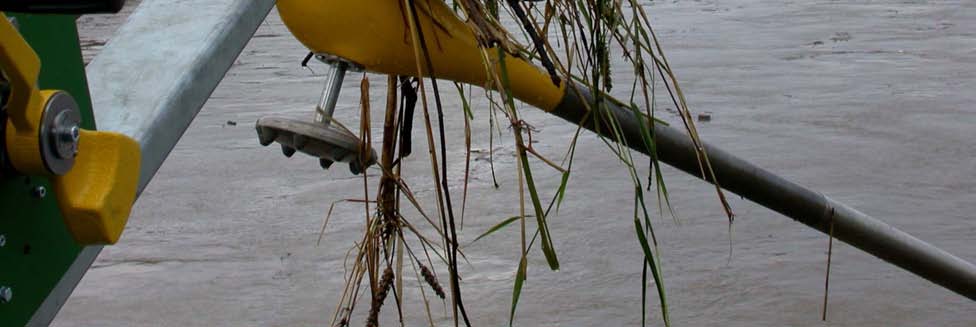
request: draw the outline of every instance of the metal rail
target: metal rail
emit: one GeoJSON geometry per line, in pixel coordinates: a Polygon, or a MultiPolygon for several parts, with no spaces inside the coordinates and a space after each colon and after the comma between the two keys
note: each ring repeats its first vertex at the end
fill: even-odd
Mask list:
{"type": "MultiPolygon", "coordinates": [[[[976,301],[976,266],[949,253],[824,195],[783,178],[711,145],[703,144],[719,185],[725,189],[823,232],[828,233],[832,223],[834,237],[866,252],[966,297],[976,301]]],[[[613,130],[609,124],[611,116],[618,122],[625,141],[629,147],[645,154],[649,153],[642,138],[638,117],[632,111],[606,100],[599,114],[586,115],[590,108],[596,108],[594,98],[585,86],[577,86],[578,94],[569,88],[562,101],[552,113],[568,121],[581,124],[586,128],[599,134],[609,137],[608,132],[613,130]]],[[[674,128],[655,122],[653,129],[653,137],[659,160],[711,183],[711,178],[702,175],[694,144],[688,135],[674,128]]]]}
{"type": "MultiPolygon", "coordinates": [[[[141,193],[163,162],[274,5],[273,0],[144,0],[110,42],[86,68],[96,121],[98,129],[123,133],[138,141],[142,151],[141,171],[137,191],[141,193]]],[[[84,248],[30,320],[27,326],[47,326],[54,318],[101,250],[102,246],[89,246],[84,248]]]]}

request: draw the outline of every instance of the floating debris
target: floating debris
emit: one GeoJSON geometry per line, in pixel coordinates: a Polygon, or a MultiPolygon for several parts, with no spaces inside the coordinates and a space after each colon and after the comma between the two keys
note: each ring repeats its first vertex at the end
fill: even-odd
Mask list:
{"type": "Polygon", "coordinates": [[[703,112],[698,114],[697,119],[700,122],[707,122],[711,121],[712,117],[711,112],[703,112]]]}
{"type": "Polygon", "coordinates": [[[852,39],[850,33],[846,32],[836,32],[834,36],[830,38],[833,42],[844,42],[848,41],[852,39]]]}

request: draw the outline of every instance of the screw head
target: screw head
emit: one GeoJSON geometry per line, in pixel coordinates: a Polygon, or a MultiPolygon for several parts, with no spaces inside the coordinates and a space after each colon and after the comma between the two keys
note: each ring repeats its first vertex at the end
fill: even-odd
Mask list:
{"type": "Polygon", "coordinates": [[[57,120],[55,124],[64,124],[67,126],[55,126],[54,132],[55,146],[58,152],[56,154],[65,159],[69,156],[72,158],[76,157],[78,152],[78,145],[80,137],[80,129],[76,122],[65,122],[66,119],[70,119],[67,114],[62,117],[68,117],[57,120]]]}
{"type": "Polygon", "coordinates": [[[0,247],[4,247],[6,243],[6,236],[4,234],[0,234],[0,247]]]}
{"type": "Polygon", "coordinates": [[[31,190],[32,195],[38,198],[44,198],[46,195],[46,188],[43,186],[36,186],[31,190]]]}
{"type": "Polygon", "coordinates": [[[0,304],[3,304],[11,302],[13,295],[13,293],[12,288],[5,286],[0,286],[0,304]]]}
{"type": "Polygon", "coordinates": [[[60,141],[67,143],[76,145],[80,138],[80,128],[76,125],[72,125],[60,128],[57,132],[60,139],[60,141]]]}
{"type": "Polygon", "coordinates": [[[78,145],[80,138],[80,130],[77,125],[73,125],[65,132],[64,136],[65,140],[70,146],[70,150],[72,157],[76,157],[78,153],[78,145]]]}

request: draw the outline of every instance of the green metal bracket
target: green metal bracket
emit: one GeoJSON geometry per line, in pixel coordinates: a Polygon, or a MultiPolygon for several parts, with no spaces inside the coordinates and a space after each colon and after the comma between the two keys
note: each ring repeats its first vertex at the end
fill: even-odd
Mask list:
{"type": "MultiPolygon", "coordinates": [[[[75,243],[65,226],[48,178],[29,176],[0,176],[0,266],[0,326],[24,326],[55,286],[83,248],[75,243]],[[5,302],[2,297],[9,290],[10,300],[5,302]]],[[[79,42],[76,23],[77,15],[46,15],[10,14],[17,19],[20,32],[41,58],[39,87],[43,89],[59,89],[69,92],[78,103],[82,114],[82,128],[95,129],[90,97],[79,42]]]]}

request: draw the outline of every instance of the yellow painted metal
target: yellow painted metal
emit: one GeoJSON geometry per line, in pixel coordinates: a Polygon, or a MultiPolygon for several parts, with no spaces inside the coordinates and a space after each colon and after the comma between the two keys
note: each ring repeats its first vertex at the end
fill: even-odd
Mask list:
{"type": "Polygon", "coordinates": [[[53,188],[66,225],[79,244],[111,244],[116,242],[122,233],[135,198],[141,157],[139,144],[127,136],[117,133],[80,130],[78,152],[72,168],[62,176],[54,176],[45,166],[40,149],[41,125],[45,106],[57,90],[40,90],[36,87],[41,64],[38,56],[4,15],[0,13],[0,66],[10,85],[10,94],[6,106],[7,119],[4,140],[8,157],[14,169],[21,174],[53,177],[53,188]]]}
{"type": "Polygon", "coordinates": [[[82,130],[79,142],[79,150],[75,165],[68,174],[54,177],[54,189],[67,227],[77,242],[81,244],[113,244],[118,240],[123,230],[135,199],[140,167],[140,146],[136,141],[122,134],[82,130]]]}
{"type": "Polygon", "coordinates": [[[0,66],[10,85],[10,94],[6,105],[8,118],[5,135],[6,148],[10,162],[16,170],[22,173],[33,175],[50,175],[42,160],[39,138],[43,107],[47,100],[36,86],[37,81],[40,70],[40,61],[38,56],[4,15],[0,13],[0,66]]]}
{"type": "MultiPolygon", "coordinates": [[[[287,27],[303,44],[314,52],[336,55],[364,66],[367,70],[381,73],[418,76],[417,64],[405,3],[398,0],[278,0],[277,5],[280,16],[287,27]]],[[[461,21],[443,1],[417,1],[417,13],[434,69],[434,77],[488,87],[488,69],[482,59],[486,57],[493,62],[498,62],[498,50],[480,48],[471,29],[461,21]]],[[[563,98],[566,83],[556,86],[548,74],[526,60],[506,55],[505,61],[513,96],[531,105],[548,111],[554,109],[563,98]]],[[[421,66],[427,73],[425,61],[421,60],[421,66]]]]}

